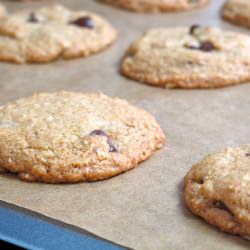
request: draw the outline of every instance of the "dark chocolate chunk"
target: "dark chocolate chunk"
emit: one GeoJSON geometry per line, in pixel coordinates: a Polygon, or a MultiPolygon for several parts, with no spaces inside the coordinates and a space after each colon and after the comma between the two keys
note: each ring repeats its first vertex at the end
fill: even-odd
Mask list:
{"type": "Polygon", "coordinates": [[[118,151],[114,145],[113,144],[110,138],[107,138],[107,142],[109,145],[109,152],[118,152],[118,151]]]}
{"type": "Polygon", "coordinates": [[[28,21],[29,22],[34,23],[38,23],[39,21],[35,13],[34,12],[30,13],[30,15],[28,21]]]}
{"type": "Polygon", "coordinates": [[[200,28],[200,25],[195,24],[191,26],[189,32],[190,35],[193,35],[196,29],[200,28]]]}
{"type": "Polygon", "coordinates": [[[250,157],[250,153],[246,153],[246,156],[249,157],[250,157]]]}
{"type": "Polygon", "coordinates": [[[216,49],[214,45],[209,41],[205,41],[201,42],[199,46],[191,46],[193,45],[186,47],[189,49],[196,50],[200,50],[206,52],[210,52],[216,49]]]}
{"type": "Polygon", "coordinates": [[[219,208],[220,209],[224,210],[231,213],[231,212],[225,204],[224,202],[220,201],[214,201],[214,203],[213,203],[215,207],[219,208]]]}
{"type": "Polygon", "coordinates": [[[209,41],[203,41],[205,42],[201,42],[199,49],[203,51],[208,52],[215,50],[215,48],[214,44],[209,41]]]}
{"type": "Polygon", "coordinates": [[[78,26],[83,27],[90,29],[93,29],[94,28],[94,24],[92,19],[90,17],[86,16],[87,17],[81,17],[75,20],[70,22],[70,24],[78,26]]]}
{"type": "Polygon", "coordinates": [[[118,151],[114,145],[112,141],[106,133],[102,130],[95,130],[91,132],[90,135],[99,136],[103,136],[107,138],[107,142],[109,146],[109,152],[118,152],[118,151]]]}
{"type": "Polygon", "coordinates": [[[204,184],[204,179],[201,179],[197,182],[201,185],[204,184]]]}
{"type": "Polygon", "coordinates": [[[95,130],[91,132],[90,135],[95,135],[108,137],[108,136],[104,131],[100,130],[95,130]]]}
{"type": "Polygon", "coordinates": [[[233,212],[226,206],[224,202],[220,201],[215,201],[214,200],[213,205],[219,209],[223,210],[227,212],[232,216],[234,216],[233,212]]]}

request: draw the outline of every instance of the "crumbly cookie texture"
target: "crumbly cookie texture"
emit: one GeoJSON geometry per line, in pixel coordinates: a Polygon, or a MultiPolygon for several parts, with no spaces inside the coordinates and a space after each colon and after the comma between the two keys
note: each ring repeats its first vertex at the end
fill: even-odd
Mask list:
{"type": "Polygon", "coordinates": [[[135,80],[154,85],[169,88],[206,88],[221,87],[241,83],[250,80],[250,36],[227,31],[222,31],[213,27],[201,27],[197,24],[189,28],[163,28],[153,29],[146,32],[143,37],[134,42],[125,55],[121,67],[121,73],[126,76],[135,80]]]}
{"type": "Polygon", "coordinates": [[[146,159],[156,150],[162,147],[164,140],[164,135],[159,125],[151,115],[142,109],[137,108],[118,98],[111,98],[101,94],[88,94],[68,92],[61,92],[57,93],[42,93],[26,98],[15,101],[0,107],[0,168],[15,173],[22,179],[26,181],[37,181],[51,183],[71,183],[83,181],[94,181],[109,178],[131,169],[146,159]]]}
{"type": "Polygon", "coordinates": [[[43,63],[52,61],[58,58],[64,58],[66,59],[78,57],[84,57],[99,52],[114,42],[117,35],[115,29],[106,21],[98,15],[84,11],[71,11],[60,5],[54,5],[47,7],[32,11],[25,11],[10,15],[0,21],[0,60],[18,63],[25,63],[30,62],[43,63]]]}
{"type": "Polygon", "coordinates": [[[224,18],[225,19],[233,23],[244,26],[250,28],[250,1],[248,0],[228,0],[225,4],[223,8],[222,14],[224,18]]]}
{"type": "Polygon", "coordinates": [[[176,1],[170,0],[101,0],[104,2],[112,5],[118,7],[137,12],[165,12],[178,11],[187,10],[199,7],[206,5],[209,1],[210,0],[198,0],[194,1],[186,0],[174,0],[176,1]]]}
{"type": "Polygon", "coordinates": [[[184,195],[186,204],[193,213],[201,217],[211,224],[218,227],[221,230],[228,233],[239,235],[246,238],[250,238],[250,145],[239,148],[229,148],[221,152],[210,155],[197,164],[193,166],[185,178],[185,184],[184,195]]]}

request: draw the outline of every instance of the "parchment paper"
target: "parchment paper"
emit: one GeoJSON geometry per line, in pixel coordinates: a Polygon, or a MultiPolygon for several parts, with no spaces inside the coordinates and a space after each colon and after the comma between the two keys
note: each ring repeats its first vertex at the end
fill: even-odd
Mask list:
{"type": "MultiPolygon", "coordinates": [[[[236,27],[220,20],[219,11],[221,6],[224,1],[214,0],[208,7],[194,11],[173,14],[147,15],[131,13],[100,4],[93,0],[66,0],[59,1],[74,9],[86,8],[101,14],[111,21],[119,31],[120,35],[118,40],[114,46],[100,54],[88,58],[68,61],[60,61],[45,65],[24,65],[0,64],[0,104],[21,97],[29,95],[35,91],[55,91],[59,90],[90,91],[99,91],[109,95],[124,98],[134,104],[147,110],[155,116],[163,128],[167,138],[165,147],[136,169],[106,181],[68,185],[51,185],[35,183],[25,183],[10,175],[0,175],[0,199],[26,208],[85,229],[107,239],[126,246],[137,249],[189,249],[202,250],[206,249],[223,250],[249,249],[250,242],[237,237],[224,234],[191,214],[184,206],[182,196],[182,181],[185,174],[193,164],[209,153],[230,146],[244,145],[250,143],[250,83],[227,88],[207,90],[170,90],[152,87],[123,78],[118,73],[118,66],[125,49],[129,46],[130,42],[141,35],[146,28],[162,26],[189,25],[196,23],[203,24],[214,24],[226,29],[249,33],[247,29],[236,27]]],[[[36,3],[20,3],[8,1],[3,1],[12,10],[37,7],[52,1],[36,3]]]]}

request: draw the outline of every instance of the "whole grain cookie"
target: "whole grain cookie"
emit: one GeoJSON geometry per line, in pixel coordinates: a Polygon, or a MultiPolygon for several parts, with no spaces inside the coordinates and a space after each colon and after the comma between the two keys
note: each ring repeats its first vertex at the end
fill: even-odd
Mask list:
{"type": "Polygon", "coordinates": [[[17,174],[22,179],[28,181],[36,181],[52,183],[71,183],[83,181],[94,181],[109,178],[131,169],[149,157],[156,150],[162,147],[164,140],[164,135],[160,127],[152,116],[141,109],[137,108],[118,98],[111,98],[101,94],[88,94],[68,92],[60,92],[58,93],[43,93],[15,101],[0,107],[0,166],[3,170],[7,170],[17,174]]]}
{"type": "Polygon", "coordinates": [[[211,224],[218,227],[222,231],[248,238],[250,237],[250,173],[250,145],[239,148],[229,148],[221,152],[209,155],[199,163],[193,166],[185,178],[185,186],[184,191],[185,201],[190,210],[195,214],[201,217],[211,224]]]}
{"type": "Polygon", "coordinates": [[[199,7],[206,5],[209,1],[210,0],[197,0],[193,1],[187,0],[138,0],[101,0],[101,1],[112,5],[118,7],[124,8],[128,10],[139,12],[165,12],[178,11],[187,10],[199,7]]]}
{"type": "Polygon", "coordinates": [[[228,0],[225,4],[223,8],[222,14],[224,18],[225,19],[233,23],[244,26],[250,28],[250,1],[248,0],[228,0]]]}
{"type": "Polygon", "coordinates": [[[146,32],[143,37],[134,42],[125,55],[121,67],[121,73],[135,80],[154,85],[169,88],[206,88],[221,87],[229,85],[241,83],[250,80],[250,36],[227,31],[222,31],[213,27],[201,27],[197,24],[189,28],[163,28],[153,29],[146,32]]]}
{"type": "Polygon", "coordinates": [[[116,38],[116,32],[110,24],[98,15],[84,11],[71,11],[60,5],[53,5],[34,11],[26,11],[7,16],[6,18],[0,21],[0,60],[19,63],[32,62],[36,62],[40,63],[49,62],[58,58],[64,58],[66,59],[78,57],[84,57],[102,50],[111,44],[116,38]]]}

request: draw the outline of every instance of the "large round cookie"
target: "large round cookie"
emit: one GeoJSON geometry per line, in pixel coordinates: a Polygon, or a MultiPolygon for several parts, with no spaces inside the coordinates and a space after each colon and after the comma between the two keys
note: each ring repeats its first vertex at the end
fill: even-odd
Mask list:
{"type": "Polygon", "coordinates": [[[163,28],[153,29],[146,32],[143,37],[134,42],[125,55],[121,67],[122,74],[136,80],[157,86],[169,88],[207,88],[220,87],[245,82],[250,80],[250,36],[227,31],[222,31],[213,27],[200,27],[195,25],[189,28],[163,28]]]}
{"type": "Polygon", "coordinates": [[[138,12],[165,12],[176,11],[187,10],[203,6],[209,2],[209,0],[198,0],[194,1],[186,0],[100,0],[106,3],[110,4],[114,6],[119,7],[138,12]]]}
{"type": "Polygon", "coordinates": [[[156,150],[162,146],[164,139],[163,132],[153,117],[141,109],[137,108],[118,98],[110,98],[101,94],[89,94],[66,92],[58,93],[42,93],[10,103],[0,108],[0,165],[3,170],[7,170],[17,174],[22,179],[28,181],[38,181],[52,183],[88,181],[94,181],[108,178],[119,174],[133,168],[141,162],[145,160],[156,150]]]}
{"type": "Polygon", "coordinates": [[[116,38],[116,31],[109,23],[99,16],[89,12],[83,11],[71,11],[60,5],[53,5],[34,11],[26,11],[7,16],[6,18],[0,21],[0,61],[7,61],[19,63],[32,62],[48,62],[61,57],[66,58],[84,57],[102,50],[111,44],[116,38]]]}
{"type": "Polygon", "coordinates": [[[222,231],[243,236],[244,237],[250,237],[250,145],[240,148],[229,148],[221,152],[210,155],[197,164],[193,166],[185,178],[185,189],[184,193],[186,204],[193,213],[201,217],[211,224],[216,226],[222,231]]]}
{"type": "Polygon", "coordinates": [[[225,4],[222,12],[224,19],[225,19],[233,23],[244,26],[250,28],[250,1],[248,0],[228,0],[225,4]]]}

